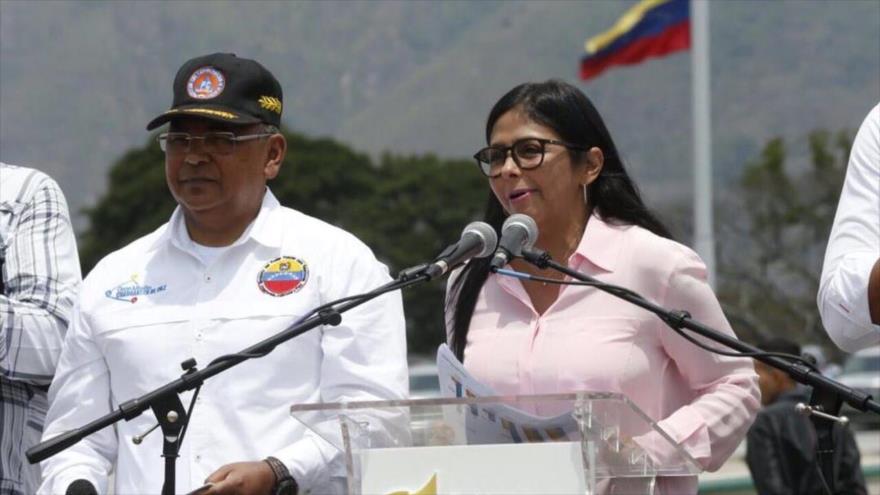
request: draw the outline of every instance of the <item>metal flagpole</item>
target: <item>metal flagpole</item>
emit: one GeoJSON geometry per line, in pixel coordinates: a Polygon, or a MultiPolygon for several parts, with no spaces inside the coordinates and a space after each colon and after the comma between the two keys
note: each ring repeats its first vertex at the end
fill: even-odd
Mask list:
{"type": "Polygon", "coordinates": [[[707,265],[709,283],[715,288],[715,246],[713,230],[712,173],[711,122],[709,35],[709,0],[691,0],[691,9],[692,103],[694,179],[694,217],[695,249],[707,265]]]}

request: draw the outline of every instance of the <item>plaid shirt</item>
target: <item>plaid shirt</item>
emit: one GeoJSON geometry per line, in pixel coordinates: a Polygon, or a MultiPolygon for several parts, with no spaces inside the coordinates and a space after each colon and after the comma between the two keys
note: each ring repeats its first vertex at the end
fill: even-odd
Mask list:
{"type": "Polygon", "coordinates": [[[35,493],[39,479],[39,469],[26,461],[24,451],[39,442],[47,406],[46,391],[53,375],[81,276],[75,242],[65,199],[57,184],[51,178],[36,170],[0,163],[0,493],[14,495],[35,493]]]}

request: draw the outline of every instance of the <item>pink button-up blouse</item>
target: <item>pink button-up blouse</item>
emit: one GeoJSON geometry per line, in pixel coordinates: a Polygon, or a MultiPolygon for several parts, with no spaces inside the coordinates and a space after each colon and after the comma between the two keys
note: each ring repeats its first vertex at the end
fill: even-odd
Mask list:
{"type": "MultiPolygon", "coordinates": [[[[464,365],[473,375],[501,395],[555,393],[586,390],[616,392],[627,396],[655,421],[706,470],[717,470],[742,441],[761,403],[757,377],[750,359],[727,357],[705,351],[679,336],[652,313],[592,287],[562,286],[558,298],[542,316],[536,312],[520,280],[491,273],[479,294],[467,336],[464,365]]],[[[729,335],[734,335],[711,288],[707,285],[705,265],[691,249],[639,227],[610,225],[593,214],[574,254],[568,259],[568,266],[608,283],[625,287],[664,307],[688,311],[697,320],[729,335]]],[[[658,479],[657,492],[669,494],[697,493],[696,477],[658,479]]],[[[447,330],[451,338],[451,308],[447,308],[447,330]]]]}

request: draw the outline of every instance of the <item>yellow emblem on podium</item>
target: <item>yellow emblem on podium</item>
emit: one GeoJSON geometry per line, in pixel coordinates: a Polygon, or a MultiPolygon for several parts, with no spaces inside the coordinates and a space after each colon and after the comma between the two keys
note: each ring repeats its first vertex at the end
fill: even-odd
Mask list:
{"type": "Polygon", "coordinates": [[[435,472],[427,483],[426,485],[419,490],[415,492],[401,491],[397,491],[389,493],[388,495],[437,495],[437,476],[435,472]]]}

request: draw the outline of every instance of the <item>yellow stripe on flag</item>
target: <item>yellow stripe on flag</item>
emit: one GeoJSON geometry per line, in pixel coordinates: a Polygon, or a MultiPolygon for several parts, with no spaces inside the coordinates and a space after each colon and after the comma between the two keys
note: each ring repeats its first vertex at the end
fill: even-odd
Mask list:
{"type": "Polygon", "coordinates": [[[632,28],[644,17],[645,12],[669,1],[670,0],[643,0],[632,7],[608,30],[587,40],[585,44],[585,49],[588,54],[593,54],[607,46],[613,42],[632,28]]]}

